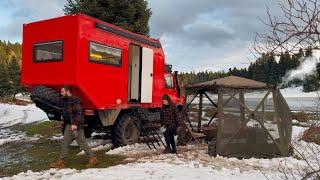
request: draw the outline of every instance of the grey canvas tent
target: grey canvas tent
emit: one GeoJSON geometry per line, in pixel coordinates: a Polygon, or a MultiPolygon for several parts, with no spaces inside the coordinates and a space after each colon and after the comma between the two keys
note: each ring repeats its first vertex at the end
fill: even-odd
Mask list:
{"type": "Polygon", "coordinates": [[[273,85],[268,84],[248,79],[234,76],[230,76],[210,81],[192,85],[186,87],[185,92],[186,101],[184,109],[186,120],[194,131],[199,132],[203,131],[203,108],[212,108],[214,113],[207,123],[207,127],[216,126],[217,130],[216,136],[210,139],[209,154],[217,154],[227,156],[245,157],[258,156],[264,156],[268,157],[277,155],[284,156],[289,155],[291,145],[292,123],[292,117],[291,112],[285,100],[278,89],[273,85]],[[197,127],[193,127],[192,122],[189,117],[188,110],[195,99],[198,100],[198,113],[197,119],[192,119],[197,121],[197,127]],[[208,107],[208,101],[212,105],[208,107]]]}

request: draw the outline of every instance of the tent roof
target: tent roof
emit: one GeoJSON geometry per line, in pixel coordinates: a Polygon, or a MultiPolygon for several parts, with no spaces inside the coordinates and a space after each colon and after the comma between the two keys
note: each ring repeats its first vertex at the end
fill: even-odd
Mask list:
{"type": "Polygon", "coordinates": [[[221,87],[235,89],[246,89],[250,90],[257,89],[268,89],[273,88],[276,86],[245,78],[234,76],[229,76],[227,77],[216,79],[209,81],[187,86],[187,89],[192,90],[201,90],[201,89],[205,90],[209,90],[213,91],[217,90],[218,87],[221,87]]]}

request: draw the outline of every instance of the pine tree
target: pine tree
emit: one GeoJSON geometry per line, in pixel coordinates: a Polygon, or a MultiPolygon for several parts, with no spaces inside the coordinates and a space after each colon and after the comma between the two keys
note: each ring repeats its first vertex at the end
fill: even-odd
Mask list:
{"type": "Polygon", "coordinates": [[[299,59],[303,57],[304,55],[304,53],[302,48],[300,48],[298,53],[294,54],[296,55],[293,55],[299,59]]]}
{"type": "Polygon", "coordinates": [[[293,68],[290,65],[291,60],[291,56],[290,56],[289,52],[286,52],[280,56],[279,64],[280,72],[281,77],[284,77],[285,76],[287,71],[293,68]]]}
{"type": "Polygon", "coordinates": [[[312,48],[308,47],[310,48],[307,48],[305,53],[305,57],[311,57],[312,55],[312,48]]]}
{"type": "Polygon", "coordinates": [[[248,68],[248,73],[247,74],[249,79],[254,79],[254,74],[253,76],[254,68],[254,64],[251,62],[248,68]]]}
{"type": "Polygon", "coordinates": [[[8,96],[12,96],[17,93],[23,91],[23,89],[20,85],[19,83],[20,77],[20,69],[21,49],[21,45],[18,43],[14,43],[14,44],[9,41],[0,41],[0,97],[8,96]]]}
{"type": "Polygon", "coordinates": [[[278,64],[275,59],[275,58],[273,54],[270,54],[267,62],[268,66],[268,71],[269,73],[268,78],[269,76],[267,83],[273,84],[276,85],[279,83],[280,83],[280,70],[278,64]]]}
{"type": "Polygon", "coordinates": [[[120,0],[122,1],[116,0],[67,0],[67,2],[63,9],[66,14],[83,13],[88,15],[110,23],[118,26],[130,31],[143,35],[149,35],[149,27],[148,23],[152,13],[150,9],[146,0],[120,0]]]}
{"type": "Polygon", "coordinates": [[[8,93],[9,85],[8,72],[6,68],[4,63],[0,63],[0,97],[3,97],[7,95],[8,93]]]}
{"type": "Polygon", "coordinates": [[[320,84],[319,77],[316,75],[311,75],[306,78],[305,79],[305,80],[303,84],[303,91],[308,92],[316,91],[320,89],[320,84]]]}
{"type": "Polygon", "coordinates": [[[20,66],[19,61],[15,58],[17,57],[13,57],[9,63],[8,70],[9,88],[8,92],[13,98],[14,99],[16,94],[23,91],[23,89],[20,84],[20,66]]]}

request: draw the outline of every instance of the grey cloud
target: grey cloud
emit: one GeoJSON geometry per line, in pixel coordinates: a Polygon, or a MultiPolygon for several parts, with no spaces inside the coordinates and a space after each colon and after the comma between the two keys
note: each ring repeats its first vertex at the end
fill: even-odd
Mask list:
{"type": "Polygon", "coordinates": [[[150,25],[152,29],[157,29],[154,31],[155,35],[160,35],[166,32],[179,32],[185,24],[188,24],[194,22],[199,14],[205,12],[210,11],[213,6],[213,0],[204,0],[198,1],[190,0],[192,1],[178,0],[160,0],[162,1],[156,0],[149,0],[149,4],[151,8],[153,13],[151,19],[150,25]]]}
{"type": "Polygon", "coordinates": [[[45,1],[33,0],[24,0],[18,3],[16,6],[20,8],[17,8],[14,13],[14,16],[21,17],[26,17],[26,16],[35,20],[50,18],[63,15],[63,10],[62,10],[66,1],[64,0],[49,0],[45,1]]]}
{"type": "MultiPolygon", "coordinates": [[[[240,1],[236,0],[232,1],[226,0],[210,0],[188,1],[177,0],[177,1],[164,0],[160,1],[156,0],[149,0],[150,5],[153,12],[150,25],[151,27],[152,35],[156,36],[160,36],[164,33],[170,33],[179,35],[182,32],[185,25],[194,23],[203,15],[214,18],[214,14],[220,11],[225,13],[224,18],[225,26],[236,31],[235,36],[245,40],[252,39],[255,31],[263,31],[265,27],[263,27],[257,17],[265,18],[266,4],[275,9],[277,2],[271,0],[263,1],[252,0],[240,1]]],[[[211,37],[218,37],[220,41],[221,30],[216,29],[211,33],[211,37]]],[[[230,38],[230,36],[225,36],[226,40],[230,38]]],[[[194,34],[198,34],[200,32],[194,32],[194,34]]],[[[194,30],[199,29],[195,27],[194,30]]],[[[227,34],[231,34],[227,32],[227,34]]]]}
{"type": "Polygon", "coordinates": [[[4,27],[0,27],[0,33],[1,31],[0,38],[2,40],[9,40],[15,42],[21,41],[22,35],[22,26],[25,20],[25,19],[20,18],[16,18],[15,21],[13,21],[4,27]]]}
{"type": "Polygon", "coordinates": [[[242,1],[238,0],[212,0],[184,1],[180,0],[176,1],[164,0],[160,1],[156,0],[149,0],[153,13],[150,24],[151,28],[151,35],[158,37],[165,37],[171,41],[163,41],[165,49],[167,61],[173,64],[180,70],[188,70],[205,68],[216,69],[225,70],[232,66],[239,66],[243,67],[244,63],[248,63],[248,58],[252,56],[249,51],[249,47],[253,40],[255,31],[265,31],[266,27],[257,18],[266,19],[266,6],[268,5],[274,14],[279,15],[280,12],[277,6],[278,1],[268,0],[264,1],[254,0],[246,0],[242,1]],[[219,20],[221,23],[214,23],[219,20]],[[198,22],[206,22],[205,24],[198,22]]]}
{"type": "MultiPolygon", "coordinates": [[[[150,21],[151,35],[157,38],[161,37],[166,56],[167,61],[175,65],[178,70],[189,70],[205,68],[216,69],[227,69],[231,66],[241,66],[243,61],[247,61],[247,56],[249,56],[248,47],[254,36],[254,31],[264,31],[265,27],[260,23],[257,17],[266,18],[265,6],[269,5],[272,12],[277,15],[281,12],[277,7],[277,1],[271,0],[192,0],[148,0],[151,9],[153,13],[150,21]]],[[[12,22],[5,26],[0,27],[0,39],[5,40],[21,40],[21,30],[22,24],[53,17],[63,15],[62,9],[66,0],[48,0],[44,1],[34,0],[0,0],[0,8],[8,8],[12,13],[12,22]]]]}
{"type": "Polygon", "coordinates": [[[17,41],[21,41],[22,33],[22,26],[24,23],[28,23],[39,20],[59,16],[63,14],[62,10],[65,0],[52,0],[48,1],[30,0],[20,0],[16,1],[2,1],[0,4],[2,8],[9,8],[12,12],[12,18],[11,22],[4,26],[0,26],[0,39],[5,40],[17,41]]]}
{"type": "Polygon", "coordinates": [[[223,24],[202,23],[200,22],[201,23],[196,23],[191,25],[189,28],[185,29],[184,30],[180,37],[193,42],[193,44],[197,45],[208,44],[213,47],[217,47],[220,44],[226,43],[228,41],[233,39],[234,37],[234,32],[223,24]]]}

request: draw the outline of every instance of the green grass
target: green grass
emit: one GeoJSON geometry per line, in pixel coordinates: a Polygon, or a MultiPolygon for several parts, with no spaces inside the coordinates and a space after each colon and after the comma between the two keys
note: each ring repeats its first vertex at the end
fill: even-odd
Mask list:
{"type": "MultiPolygon", "coordinates": [[[[47,140],[41,140],[31,143],[20,143],[12,144],[6,147],[7,152],[10,152],[14,154],[14,160],[10,161],[13,163],[8,163],[5,165],[0,165],[0,176],[11,176],[18,173],[22,172],[26,172],[27,170],[38,171],[46,170],[50,169],[50,163],[58,159],[60,154],[60,143],[55,141],[47,140]],[[19,153],[15,154],[15,151],[19,153]]],[[[70,148],[68,160],[66,162],[66,168],[72,168],[80,170],[85,168],[88,158],[84,155],[75,155],[80,152],[79,148],[71,146],[70,148]]],[[[104,150],[100,151],[94,152],[98,160],[98,165],[94,168],[105,168],[111,166],[117,165],[122,163],[125,158],[124,156],[116,155],[106,155],[104,150]]]]}
{"type": "Polygon", "coordinates": [[[44,137],[52,137],[52,136],[61,132],[61,126],[62,122],[60,121],[47,121],[43,122],[34,124],[20,125],[13,126],[11,129],[13,130],[17,130],[26,132],[26,135],[29,136],[33,136],[37,134],[39,134],[44,137]]]}
{"type": "MultiPolygon", "coordinates": [[[[11,176],[17,174],[21,172],[26,172],[27,170],[38,171],[46,170],[50,169],[50,163],[57,160],[59,157],[61,149],[61,142],[46,139],[50,137],[61,132],[61,122],[55,121],[48,121],[39,123],[24,125],[17,125],[11,128],[13,130],[17,130],[26,132],[27,136],[32,136],[38,134],[42,135],[42,139],[41,137],[40,140],[30,142],[26,142],[10,143],[6,144],[0,148],[0,177],[5,176],[11,176]]],[[[84,155],[77,156],[76,154],[80,152],[79,147],[70,146],[68,159],[66,163],[66,168],[72,168],[80,170],[85,168],[88,158],[84,155]]],[[[98,165],[94,168],[105,168],[111,166],[117,165],[122,163],[125,158],[124,156],[116,155],[105,155],[106,150],[102,150],[100,151],[94,152],[98,160],[98,165]]]]}

